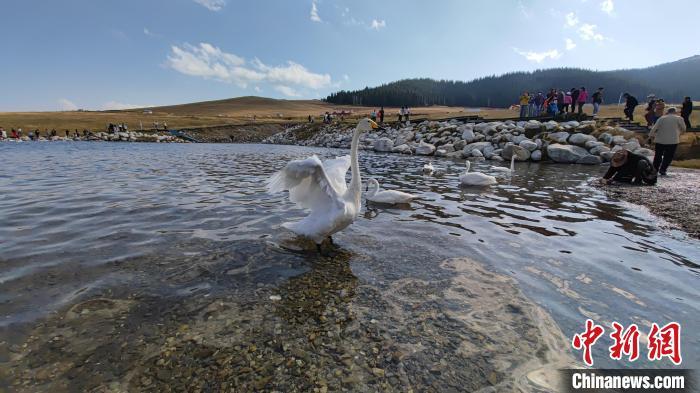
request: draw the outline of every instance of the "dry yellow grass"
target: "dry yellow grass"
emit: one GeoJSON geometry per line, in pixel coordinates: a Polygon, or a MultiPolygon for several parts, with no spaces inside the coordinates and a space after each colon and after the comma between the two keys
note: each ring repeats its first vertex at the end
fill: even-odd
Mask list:
{"type": "MultiPolygon", "coordinates": [[[[346,118],[350,120],[368,116],[371,111],[378,108],[335,105],[316,100],[280,100],[258,97],[243,97],[232,99],[150,108],[152,114],[145,114],[143,109],[118,111],[58,112],[8,112],[0,113],[0,126],[7,130],[21,128],[26,131],[35,129],[48,130],[55,129],[59,131],[79,129],[102,130],[110,123],[127,123],[132,130],[138,130],[142,124],[144,129],[152,129],[154,121],[162,124],[166,121],[170,129],[224,125],[240,125],[254,122],[263,123],[284,123],[304,121],[311,115],[318,121],[324,112],[344,111],[353,113],[346,118]]],[[[414,108],[414,116],[431,116],[438,118],[464,113],[465,108],[445,107],[414,108]]],[[[385,108],[386,119],[395,120],[398,113],[398,108],[385,108]]]]}
{"type": "MultiPolygon", "coordinates": [[[[0,113],[0,125],[8,130],[12,128],[50,130],[81,129],[102,130],[110,123],[127,123],[131,129],[138,129],[142,124],[144,129],[151,129],[154,122],[162,123],[166,121],[170,128],[198,127],[220,125],[239,125],[253,122],[272,123],[283,123],[305,121],[310,114],[318,119],[324,112],[353,112],[346,117],[346,121],[354,121],[359,118],[367,116],[375,108],[331,104],[316,100],[281,100],[258,97],[242,97],[232,99],[150,108],[153,113],[147,114],[141,109],[117,111],[63,112],[8,112],[0,113]]],[[[490,119],[517,117],[519,112],[514,109],[484,108],[472,109],[457,107],[434,106],[412,108],[412,118],[440,119],[472,115],[490,119]]],[[[622,106],[606,105],[601,107],[600,117],[622,117],[622,106]]],[[[386,107],[385,112],[385,121],[396,121],[399,108],[386,107]]],[[[637,120],[643,121],[644,106],[639,106],[635,113],[637,120]]],[[[700,124],[700,111],[695,111],[692,118],[693,124],[700,124]]],[[[584,108],[588,114],[593,111],[590,104],[584,108]]]]}

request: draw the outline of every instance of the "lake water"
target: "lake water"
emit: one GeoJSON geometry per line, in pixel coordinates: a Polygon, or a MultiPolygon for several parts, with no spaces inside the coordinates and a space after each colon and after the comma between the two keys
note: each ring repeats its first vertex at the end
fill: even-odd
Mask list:
{"type": "MultiPolygon", "coordinates": [[[[472,390],[493,385],[500,389],[532,389],[543,368],[581,363],[581,354],[569,348],[572,335],[582,331],[587,317],[609,328],[611,322],[635,323],[646,333],[652,323],[681,322],[684,368],[700,367],[700,296],[700,242],[673,230],[641,208],[614,200],[587,182],[604,171],[602,167],[519,163],[513,176],[490,188],[459,188],[463,161],[434,160],[445,175],[425,176],[420,171],[427,158],[360,152],[362,174],[376,177],[385,188],[400,189],[420,196],[410,207],[364,206],[358,221],[335,237],[325,256],[279,226],[305,214],[286,199],[286,194],[269,195],[264,181],[288,161],[317,153],[322,159],[348,153],[343,150],[286,146],[215,144],[25,143],[0,145],[3,168],[0,174],[0,343],[0,387],[14,386],[12,390],[86,390],[98,388],[160,391],[164,384],[214,390],[229,387],[290,391],[323,389],[446,391],[472,390]]],[[[604,336],[592,350],[596,367],[668,367],[671,362],[613,361],[607,355],[610,338],[604,336]]],[[[490,172],[490,162],[473,164],[474,171],[490,172]]]]}

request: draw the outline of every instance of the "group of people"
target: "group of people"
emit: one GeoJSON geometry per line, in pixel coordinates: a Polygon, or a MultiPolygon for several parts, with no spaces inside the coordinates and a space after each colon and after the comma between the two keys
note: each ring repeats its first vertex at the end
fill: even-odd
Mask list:
{"type": "MultiPolygon", "coordinates": [[[[653,94],[647,95],[647,103],[644,116],[648,127],[653,127],[659,118],[665,115],[666,105],[664,98],[658,98],[653,94]]],[[[625,107],[623,111],[626,118],[630,121],[634,121],[634,112],[639,103],[636,97],[635,97],[629,93],[624,93],[623,96],[625,99],[625,107]]],[[[690,121],[690,117],[693,110],[693,103],[691,97],[686,96],[683,101],[680,114],[686,129],[692,128],[690,121]]]]}
{"type": "Polygon", "coordinates": [[[655,119],[647,140],[649,144],[654,144],[655,154],[652,162],[645,156],[622,149],[618,151],[612,156],[610,168],[603,177],[602,181],[609,184],[614,181],[636,184],[655,184],[657,180],[657,175],[666,176],[668,168],[672,161],[679,143],[681,134],[686,131],[686,119],[678,115],[675,107],[670,107],[665,114],[655,119]]]}
{"type": "MultiPolygon", "coordinates": [[[[7,139],[22,139],[24,135],[22,128],[14,129],[13,127],[8,135],[7,131],[4,128],[0,127],[0,140],[7,139]]],[[[36,141],[43,137],[42,133],[39,129],[35,129],[28,132],[26,137],[32,140],[36,141]]],[[[58,136],[58,132],[54,129],[50,130],[46,129],[44,131],[45,138],[48,139],[58,136]]],[[[65,132],[65,137],[69,138],[73,137],[76,138],[81,136],[78,130],[76,129],[72,132],[72,136],[70,130],[66,129],[65,132]]],[[[86,129],[81,132],[84,137],[92,133],[86,129]]]]}
{"type": "Polygon", "coordinates": [[[378,111],[373,109],[370,115],[371,120],[376,121],[380,122],[378,123],[383,123],[384,121],[385,111],[383,105],[378,111]]]}
{"type": "MultiPolygon", "coordinates": [[[[520,118],[535,117],[545,115],[554,116],[566,113],[576,113],[579,115],[583,115],[583,106],[589,101],[589,94],[584,86],[579,88],[571,88],[568,92],[561,89],[551,89],[546,95],[541,91],[536,94],[531,94],[525,90],[519,98],[520,114],[520,118]]],[[[604,88],[600,87],[590,96],[590,100],[593,105],[593,117],[598,114],[600,106],[603,102],[603,94],[604,88]]]]}
{"type": "MultiPolygon", "coordinates": [[[[128,132],[128,125],[125,123],[121,123],[117,125],[112,123],[109,123],[107,127],[107,131],[110,135],[111,134],[118,132],[128,132]]],[[[158,129],[157,128],[154,122],[154,128],[158,129]]]]}

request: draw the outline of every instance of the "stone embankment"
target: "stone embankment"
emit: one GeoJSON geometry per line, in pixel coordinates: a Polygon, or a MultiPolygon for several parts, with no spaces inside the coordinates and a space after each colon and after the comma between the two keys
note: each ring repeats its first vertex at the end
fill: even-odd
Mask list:
{"type": "MultiPolygon", "coordinates": [[[[540,122],[536,120],[524,121],[496,121],[476,123],[452,120],[448,121],[424,121],[420,123],[392,127],[361,135],[360,149],[427,156],[484,159],[498,161],[510,160],[514,154],[517,161],[539,161],[548,160],[560,163],[597,164],[608,161],[615,151],[624,149],[647,156],[653,155],[653,151],[642,146],[638,134],[624,128],[595,121],[540,122]]],[[[354,128],[350,126],[327,125],[309,133],[304,125],[297,125],[264,139],[263,143],[329,147],[336,148],[349,148],[354,128]]]]}

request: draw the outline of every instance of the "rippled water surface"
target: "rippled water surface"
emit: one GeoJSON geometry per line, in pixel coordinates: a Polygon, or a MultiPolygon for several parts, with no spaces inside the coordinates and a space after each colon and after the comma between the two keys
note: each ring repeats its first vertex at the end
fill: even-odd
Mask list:
{"type": "MultiPolygon", "coordinates": [[[[339,386],[371,391],[380,386],[442,390],[495,385],[515,372],[514,359],[532,356],[542,343],[536,338],[520,352],[499,347],[523,340],[510,330],[529,325],[541,337],[547,329],[533,313],[542,311],[556,322],[552,335],[564,344],[546,347],[578,360],[565,344],[589,317],[604,325],[637,323],[646,332],[652,322],[679,321],[683,327],[683,353],[686,369],[700,366],[699,242],[678,231],[663,229],[644,209],[613,200],[586,182],[604,168],[521,163],[512,178],[502,178],[497,186],[484,189],[458,187],[463,161],[434,160],[445,175],[424,176],[420,171],[427,158],[360,152],[362,174],[375,176],[385,188],[406,190],[421,197],[409,207],[364,206],[360,217],[350,228],[336,235],[329,256],[321,256],[279,226],[304,215],[281,195],[267,195],[264,181],[289,160],[317,154],[325,158],[348,153],[342,150],[260,145],[187,145],[68,143],[0,144],[3,169],[0,173],[0,365],[10,372],[5,384],[26,387],[93,388],[111,383],[137,390],[154,389],[185,369],[214,370],[205,360],[231,352],[221,362],[245,359],[249,363],[226,366],[239,371],[236,377],[219,373],[187,380],[183,384],[206,384],[236,378],[234,385],[257,388],[286,387],[291,390],[339,386]],[[485,308],[511,305],[502,315],[485,308]]],[[[668,363],[619,363],[606,358],[608,339],[593,350],[596,365],[610,367],[668,367],[668,363]]],[[[473,164],[473,170],[489,172],[489,162],[473,164]]]]}

